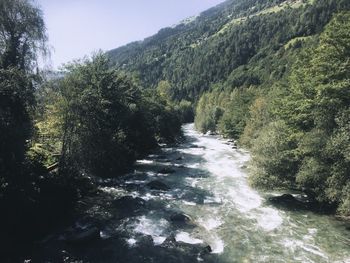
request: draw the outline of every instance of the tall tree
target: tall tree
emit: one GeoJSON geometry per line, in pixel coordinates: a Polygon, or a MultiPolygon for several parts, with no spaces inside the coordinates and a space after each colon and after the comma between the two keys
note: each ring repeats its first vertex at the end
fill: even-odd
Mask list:
{"type": "Polygon", "coordinates": [[[37,56],[38,51],[45,50],[46,33],[41,11],[28,0],[1,0],[0,3],[0,122],[0,136],[1,140],[0,155],[0,170],[3,170],[2,175],[10,174],[14,177],[14,171],[10,172],[12,168],[21,166],[19,165],[24,159],[24,155],[28,139],[30,139],[32,124],[30,113],[34,104],[34,85],[31,71],[37,56]]]}
{"type": "Polygon", "coordinates": [[[45,26],[41,10],[30,0],[0,0],[0,66],[6,69],[12,67],[16,67],[22,70],[28,70],[32,68],[37,57],[38,51],[45,53],[47,49],[46,48],[47,34],[46,36],[45,26]]]}

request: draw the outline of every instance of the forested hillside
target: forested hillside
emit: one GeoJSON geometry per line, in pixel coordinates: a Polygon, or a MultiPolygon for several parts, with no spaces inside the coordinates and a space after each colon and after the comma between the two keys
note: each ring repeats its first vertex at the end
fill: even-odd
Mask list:
{"type": "Polygon", "coordinates": [[[195,119],[197,129],[203,132],[210,131],[218,131],[225,136],[238,139],[240,144],[251,149],[253,160],[251,182],[258,187],[279,188],[290,188],[302,190],[328,207],[338,207],[339,212],[346,215],[350,213],[349,146],[348,130],[349,84],[349,1],[329,0],[301,1],[237,1],[226,2],[201,14],[190,22],[182,23],[174,27],[164,29],[150,38],[107,52],[114,63],[148,87],[167,86],[166,92],[172,101],[189,101],[196,110],[195,119]]]}
{"type": "Polygon", "coordinates": [[[284,0],[265,1],[251,0],[247,1],[239,0],[230,0],[201,14],[191,22],[182,23],[171,28],[161,29],[159,33],[141,42],[136,42],[108,52],[109,55],[115,64],[125,70],[134,74],[145,87],[157,86],[160,81],[168,81],[172,88],[170,94],[174,100],[186,99],[194,101],[214,83],[228,81],[228,86],[259,85],[267,81],[272,77],[280,78],[288,66],[279,59],[276,61],[270,56],[280,50],[282,46],[295,43],[298,39],[320,33],[331,17],[333,13],[345,7],[348,1],[325,0],[312,1],[300,0],[284,0]],[[255,70],[245,68],[249,65],[254,65],[255,70]],[[269,68],[264,68],[267,62],[269,68]]]}

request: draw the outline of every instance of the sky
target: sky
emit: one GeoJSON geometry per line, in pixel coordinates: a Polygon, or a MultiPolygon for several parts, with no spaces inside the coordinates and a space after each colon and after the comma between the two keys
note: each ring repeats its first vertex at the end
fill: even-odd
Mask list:
{"type": "Polygon", "coordinates": [[[106,51],[126,44],[133,41],[141,40],[158,32],[159,29],[176,24],[184,19],[198,14],[203,11],[224,1],[225,0],[58,0],[35,0],[43,11],[49,40],[49,47],[51,47],[51,56],[44,64],[44,66],[56,69],[62,64],[91,54],[96,51],[101,50],[106,51]]]}

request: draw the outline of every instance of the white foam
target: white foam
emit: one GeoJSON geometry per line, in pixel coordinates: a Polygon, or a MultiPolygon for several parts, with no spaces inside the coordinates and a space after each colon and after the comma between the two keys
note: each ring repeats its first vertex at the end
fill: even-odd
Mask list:
{"type": "Polygon", "coordinates": [[[144,235],[148,235],[151,236],[155,245],[159,245],[163,243],[165,241],[166,237],[164,237],[164,234],[169,225],[168,221],[162,218],[157,220],[155,219],[147,218],[146,216],[142,216],[138,218],[138,222],[134,225],[134,230],[136,233],[140,233],[144,235]]]}
{"type": "Polygon", "coordinates": [[[189,233],[185,232],[180,232],[177,234],[176,235],[175,239],[177,242],[181,242],[191,244],[201,244],[204,242],[200,239],[198,239],[191,237],[189,233]]]}
{"type": "Polygon", "coordinates": [[[160,236],[156,236],[152,237],[152,238],[155,245],[161,245],[166,239],[166,237],[160,236]]]}
{"type": "Polygon", "coordinates": [[[210,253],[217,254],[223,253],[224,249],[224,244],[223,240],[222,240],[218,238],[214,240],[213,243],[210,244],[212,249],[212,252],[210,253]]]}
{"type": "Polygon", "coordinates": [[[127,243],[130,244],[128,245],[132,247],[135,246],[136,242],[137,244],[137,240],[133,238],[131,238],[127,240],[127,243]]]}
{"type": "Polygon", "coordinates": [[[199,178],[196,178],[189,177],[185,178],[185,179],[191,187],[196,187],[198,183],[203,179],[199,178]]]}
{"type": "Polygon", "coordinates": [[[179,153],[180,152],[187,154],[196,155],[200,156],[204,154],[204,148],[181,148],[183,149],[179,149],[179,153]]]}
{"type": "Polygon", "coordinates": [[[147,160],[146,159],[142,160],[137,160],[136,162],[140,164],[151,164],[155,161],[151,160],[147,160]]]}
{"type": "Polygon", "coordinates": [[[306,244],[303,242],[299,240],[294,240],[286,239],[281,242],[284,244],[285,248],[286,247],[294,252],[297,248],[300,248],[308,252],[321,257],[325,259],[328,259],[327,255],[324,254],[320,248],[314,245],[310,244],[306,244]]]}
{"type": "Polygon", "coordinates": [[[205,204],[218,204],[222,203],[222,199],[219,197],[215,196],[213,197],[209,197],[205,198],[204,203],[205,204]]]}
{"type": "Polygon", "coordinates": [[[257,220],[259,226],[266,231],[271,231],[277,228],[282,225],[283,221],[283,220],[278,211],[275,209],[270,208],[266,207],[263,207],[258,209],[259,213],[257,220]]]}
{"type": "Polygon", "coordinates": [[[158,197],[149,193],[148,193],[145,195],[140,197],[144,200],[147,201],[158,198],[158,197]]]}
{"type": "Polygon", "coordinates": [[[99,191],[100,190],[106,193],[118,196],[122,196],[126,194],[128,194],[126,193],[128,192],[123,189],[115,187],[99,187],[99,191]]]}
{"type": "Polygon", "coordinates": [[[214,218],[209,218],[205,220],[201,219],[198,220],[198,221],[200,224],[202,226],[207,230],[209,231],[217,228],[222,225],[222,221],[220,219],[214,218]]]}
{"type": "Polygon", "coordinates": [[[198,205],[194,202],[191,202],[183,200],[182,202],[186,205],[191,206],[195,206],[198,205]]]}
{"type": "Polygon", "coordinates": [[[136,184],[141,185],[139,184],[143,184],[146,182],[143,180],[129,180],[124,182],[126,183],[124,184],[136,184]]]}
{"type": "Polygon", "coordinates": [[[186,165],[185,167],[193,169],[196,169],[200,167],[200,163],[193,163],[195,164],[186,165]]]}
{"type": "Polygon", "coordinates": [[[317,229],[315,228],[309,228],[308,231],[310,235],[315,235],[317,233],[317,229]]]}

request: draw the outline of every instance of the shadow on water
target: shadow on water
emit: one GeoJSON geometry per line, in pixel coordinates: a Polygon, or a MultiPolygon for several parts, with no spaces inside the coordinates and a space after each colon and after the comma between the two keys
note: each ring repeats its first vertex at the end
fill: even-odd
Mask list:
{"type": "Polygon", "coordinates": [[[33,262],[172,262],[195,262],[204,260],[206,262],[225,262],[216,255],[212,254],[210,246],[204,243],[192,244],[175,241],[175,234],[197,226],[192,222],[187,222],[186,214],[181,210],[180,203],[187,202],[193,205],[203,204],[207,198],[215,199],[209,191],[195,187],[196,180],[209,177],[208,171],[200,169],[200,164],[204,161],[201,155],[191,154],[192,150],[198,149],[195,137],[187,137],[187,141],[177,147],[164,148],[152,154],[144,160],[137,162],[134,172],[117,178],[99,179],[100,190],[97,196],[88,198],[81,203],[81,211],[77,216],[76,222],[69,229],[65,229],[52,235],[38,245],[32,256],[33,262]],[[73,232],[78,228],[89,233],[87,237],[76,240],[67,238],[69,231],[73,232]],[[150,188],[150,182],[157,182],[158,186],[162,184],[169,188],[167,191],[150,188]],[[157,241],[152,235],[152,231],[163,238],[162,242],[157,241]],[[90,228],[99,230],[99,235],[90,235],[90,228]],[[175,217],[180,218],[180,222],[174,222],[175,217]]]}

